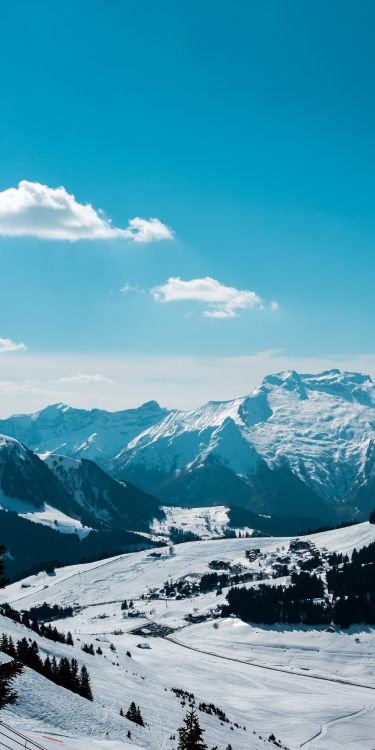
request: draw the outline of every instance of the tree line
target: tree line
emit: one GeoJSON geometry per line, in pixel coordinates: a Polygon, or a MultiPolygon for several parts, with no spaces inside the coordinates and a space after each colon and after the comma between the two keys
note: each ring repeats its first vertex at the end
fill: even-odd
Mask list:
{"type": "Polygon", "coordinates": [[[47,655],[44,661],[42,660],[37,643],[24,637],[15,643],[12,638],[3,633],[0,642],[0,650],[21,664],[30,668],[42,675],[56,684],[76,693],[89,700],[93,700],[93,698],[88,671],[84,665],[79,669],[78,663],[75,658],[69,659],[63,656],[59,661],[54,656],[51,658],[47,655]]]}
{"type": "Polygon", "coordinates": [[[329,557],[330,566],[326,575],[327,591],[322,579],[306,571],[291,574],[291,586],[269,586],[261,585],[257,588],[232,588],[227,594],[227,603],[222,609],[222,616],[234,614],[245,621],[268,624],[282,623],[291,624],[321,625],[332,623],[344,628],[360,623],[375,625],[375,542],[357,551],[353,550],[350,562],[348,556],[333,552],[329,557]]]}
{"type": "Polygon", "coordinates": [[[36,633],[52,641],[73,646],[74,642],[70,630],[66,635],[62,632],[58,631],[56,627],[49,624],[45,625],[42,621],[40,624],[37,620],[30,619],[29,612],[25,611],[21,613],[11,607],[9,604],[5,603],[0,608],[0,614],[11,619],[15,622],[19,623],[32,630],[36,633]]]}

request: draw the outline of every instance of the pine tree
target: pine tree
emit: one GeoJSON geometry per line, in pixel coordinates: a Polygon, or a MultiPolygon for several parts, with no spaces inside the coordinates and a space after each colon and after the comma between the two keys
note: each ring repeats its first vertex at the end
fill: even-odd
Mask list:
{"type": "Polygon", "coordinates": [[[69,661],[66,657],[62,657],[59,664],[58,671],[58,680],[60,685],[70,690],[71,684],[71,669],[69,661]]]}
{"type": "Polygon", "coordinates": [[[179,739],[178,750],[207,750],[207,746],[202,740],[203,731],[200,726],[197,715],[193,707],[186,715],[184,721],[184,726],[178,729],[179,739]]]}
{"type": "MultiPolygon", "coordinates": [[[[18,695],[12,688],[13,681],[22,671],[22,665],[13,660],[13,661],[0,664],[0,709],[8,705],[13,705],[17,701],[18,695]]],[[[7,585],[8,581],[4,575],[4,563],[5,547],[0,544],[0,589],[3,588],[7,585]]],[[[2,647],[5,642],[8,652],[12,647],[12,655],[15,656],[15,650],[13,642],[11,639],[5,641],[5,637],[2,638],[2,647]]]]}
{"type": "Polygon", "coordinates": [[[93,698],[89,675],[87,670],[85,666],[82,666],[80,676],[80,689],[79,694],[92,702],[93,698]]]}
{"type": "Polygon", "coordinates": [[[52,679],[55,681],[57,680],[58,672],[58,667],[56,657],[53,655],[51,662],[52,679]]]}
{"type": "Polygon", "coordinates": [[[135,702],[133,700],[126,714],[126,718],[131,721],[141,726],[144,726],[144,721],[140,711],[140,708],[136,706],[135,702]]]}
{"type": "Polygon", "coordinates": [[[8,705],[12,705],[17,702],[18,695],[12,688],[12,681],[22,672],[23,666],[18,662],[13,660],[6,663],[0,664],[0,709],[1,709],[8,705]]]}
{"type": "Polygon", "coordinates": [[[66,637],[66,644],[69,645],[73,646],[74,644],[71,632],[69,630],[66,637]]]}
{"type": "Polygon", "coordinates": [[[50,680],[54,679],[53,678],[52,671],[52,667],[50,658],[47,654],[47,656],[44,662],[43,669],[43,673],[46,678],[50,680]]]}
{"type": "Polygon", "coordinates": [[[74,692],[79,692],[80,686],[79,668],[77,660],[74,658],[72,658],[70,666],[70,681],[71,687],[70,689],[74,692]]]}
{"type": "Polygon", "coordinates": [[[16,658],[17,654],[16,648],[12,638],[10,635],[8,642],[8,649],[7,654],[13,658],[16,658]]]}

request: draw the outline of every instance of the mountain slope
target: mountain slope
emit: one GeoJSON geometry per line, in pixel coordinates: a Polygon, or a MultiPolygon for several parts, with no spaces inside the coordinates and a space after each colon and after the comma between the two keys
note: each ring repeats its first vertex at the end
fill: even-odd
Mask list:
{"type": "Polygon", "coordinates": [[[16,510],[26,510],[26,506],[30,505],[31,509],[41,509],[45,503],[49,503],[69,513],[73,510],[73,504],[68,494],[42,460],[24,445],[15,439],[0,434],[0,507],[16,510]]]}
{"type": "Polygon", "coordinates": [[[77,507],[76,511],[81,519],[114,528],[149,530],[149,524],[154,518],[162,517],[159,501],[150,495],[140,490],[129,482],[120,482],[111,477],[92,461],[85,459],[75,459],[55,454],[51,454],[45,457],[45,463],[68,493],[73,497],[77,507]]]}
{"type": "Polygon", "coordinates": [[[46,564],[52,561],[73,562],[150,544],[145,538],[128,532],[135,531],[149,531],[150,524],[156,518],[163,518],[164,514],[159,505],[159,501],[130,484],[117,481],[109,476],[92,461],[78,460],[52,455],[43,460],[16,439],[0,436],[0,526],[9,554],[7,565],[8,574],[12,576],[18,575],[34,565],[46,564]]]}
{"type": "Polygon", "coordinates": [[[252,510],[287,515],[306,515],[330,519],[334,514],[344,517],[358,512],[364,518],[375,501],[375,385],[369,377],[361,374],[332,370],[315,375],[287,371],[268,376],[250,395],[227,402],[212,402],[191,411],[167,411],[152,401],[139,408],[115,413],[94,410],[87,412],[61,405],[49,407],[34,415],[20,415],[0,422],[0,430],[26,442],[34,451],[59,453],[76,458],[92,458],[117,479],[133,482],[166,503],[199,505],[232,503],[252,510]]]}
{"type": "MultiPolygon", "coordinates": [[[[315,504],[315,515],[338,512],[346,515],[356,504],[356,497],[374,478],[373,442],[375,437],[375,387],[370,378],[354,373],[343,373],[335,370],[315,376],[287,372],[267,377],[251,396],[229,402],[211,403],[193,412],[174,412],[133,440],[112,462],[112,471],[117,475],[142,477],[144,482],[157,471],[159,487],[164,482],[168,488],[168,499],[176,500],[171,489],[175,487],[179,497],[183,475],[187,485],[202,484],[198,477],[198,469],[205,476],[209,458],[221,467],[215,492],[216,500],[227,501],[220,476],[223,467],[232,472],[249,488],[248,500],[244,503],[253,510],[263,509],[280,514],[311,513],[315,504]]],[[[244,504],[243,500],[231,498],[235,504],[244,504]]],[[[207,502],[212,498],[206,495],[203,499],[207,502]]],[[[364,514],[369,508],[361,506],[364,514]]],[[[152,479],[148,488],[154,488],[152,479]]],[[[231,490],[236,493],[234,481],[231,490]]]]}

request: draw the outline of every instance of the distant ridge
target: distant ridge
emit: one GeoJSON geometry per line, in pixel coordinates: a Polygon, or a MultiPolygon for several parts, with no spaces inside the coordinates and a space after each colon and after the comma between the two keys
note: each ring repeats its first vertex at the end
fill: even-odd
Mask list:
{"type": "Polygon", "coordinates": [[[211,402],[191,411],[168,410],[151,401],[137,408],[112,413],[96,409],[88,411],[56,404],[31,415],[19,415],[0,421],[0,431],[18,439],[40,454],[61,453],[69,457],[91,459],[116,478],[131,481],[163,502],[190,505],[229,503],[241,506],[255,512],[270,512],[280,516],[307,515],[329,520],[357,515],[364,519],[375,498],[375,385],[368,375],[334,369],[315,374],[300,373],[290,370],[266,376],[260,386],[244,397],[222,402],[211,402]]]}

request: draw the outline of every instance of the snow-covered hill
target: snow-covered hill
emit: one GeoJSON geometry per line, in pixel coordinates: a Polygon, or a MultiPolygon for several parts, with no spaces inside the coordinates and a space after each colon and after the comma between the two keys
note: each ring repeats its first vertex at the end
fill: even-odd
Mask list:
{"type": "Polygon", "coordinates": [[[332,370],[315,375],[287,371],[266,377],[260,387],[247,396],[226,402],[212,402],[192,411],[166,411],[152,401],[139,408],[115,413],[93,410],[87,412],[62,405],[52,406],[33,415],[19,415],[0,422],[0,430],[24,442],[32,449],[41,452],[60,452],[71,457],[93,459],[117,478],[130,481],[167,503],[178,505],[207,505],[236,504],[254,511],[286,516],[307,516],[319,519],[358,513],[364,518],[375,502],[375,385],[369,377],[361,374],[332,370]]]}
{"type": "MultiPolygon", "coordinates": [[[[264,573],[271,570],[276,555],[289,547],[290,538],[276,539],[256,539],[259,556],[253,564],[244,553],[255,545],[254,539],[230,539],[180,544],[171,555],[168,548],[120,556],[99,562],[57,570],[55,575],[38,574],[8,587],[1,596],[19,610],[43,603],[80,606],[73,616],[56,622],[58,629],[73,632],[74,646],[54,643],[32,632],[43,654],[75,657],[80,665],[85,662],[91,677],[95,703],[91,704],[27,670],[19,679],[20,702],[6,717],[26,733],[31,731],[47,749],[58,739],[69,750],[97,747],[106,750],[125,750],[129,726],[134,746],[151,750],[172,750],[178,744],[173,738],[188,705],[172,689],[193,693],[196,706],[209,702],[226,713],[228,723],[199,707],[198,713],[208,746],[225,750],[230,743],[233,750],[270,750],[276,746],[267,740],[272,733],[289,749],[332,750],[342,746],[350,750],[372,750],[375,727],[374,699],[375,633],[369,626],[333,632],[324,628],[251,626],[232,617],[189,624],[185,615],[196,617],[212,612],[224,599],[227,591],[203,593],[188,599],[153,597],[166,581],[182,578],[193,581],[211,570],[210,563],[215,559],[234,566],[255,566],[264,573]],[[132,699],[139,705],[147,727],[139,728],[119,716],[120,707],[126,709],[132,699]],[[81,644],[91,642],[102,649],[103,655],[82,654],[81,644]],[[139,616],[131,617],[120,607],[124,599],[133,601],[139,616]],[[139,643],[148,644],[149,648],[138,648],[139,643]]],[[[375,526],[366,523],[309,537],[317,549],[349,552],[375,540],[375,526]]],[[[0,629],[17,638],[29,634],[23,626],[0,616],[0,629]]]]}

